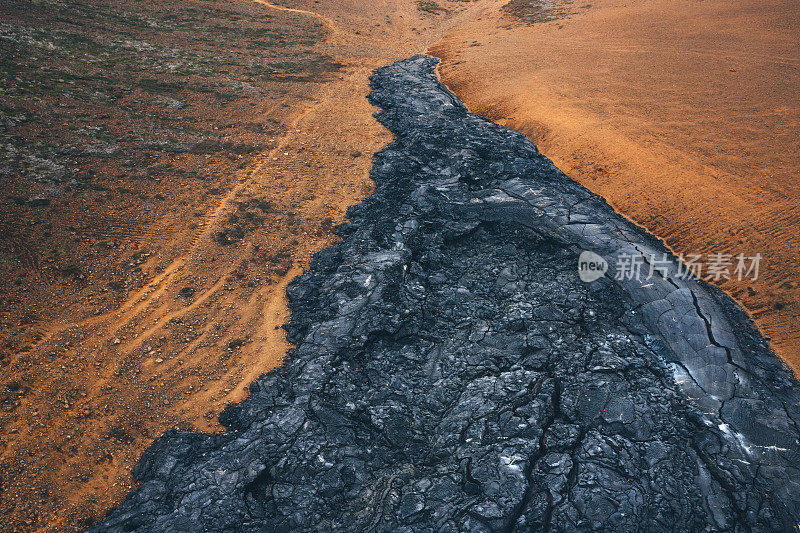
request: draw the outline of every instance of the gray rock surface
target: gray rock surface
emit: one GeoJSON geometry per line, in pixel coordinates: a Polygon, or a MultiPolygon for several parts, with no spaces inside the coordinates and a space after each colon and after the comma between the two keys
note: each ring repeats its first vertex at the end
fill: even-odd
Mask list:
{"type": "MultiPolygon", "coordinates": [[[[649,280],[616,280],[613,266],[606,276],[588,284],[578,279],[577,256],[586,249],[610,259],[621,253],[662,256],[669,253],[661,242],[617,214],[602,200],[562,174],[525,137],[472,114],[435,78],[433,58],[416,56],[376,71],[371,100],[383,109],[377,117],[397,138],[374,158],[375,194],[349,211],[351,224],[338,228],[344,240],[318,255],[312,268],[289,286],[292,319],[286,330],[296,347],[283,367],[259,378],[247,400],[228,409],[221,418],[230,431],[220,435],[169,432],[153,444],[134,471],[141,485],[93,531],[787,531],[800,521],[799,387],[735,302],[708,284],[658,275],[649,280]]],[[[669,273],[678,267],[669,254],[669,273]]]]}

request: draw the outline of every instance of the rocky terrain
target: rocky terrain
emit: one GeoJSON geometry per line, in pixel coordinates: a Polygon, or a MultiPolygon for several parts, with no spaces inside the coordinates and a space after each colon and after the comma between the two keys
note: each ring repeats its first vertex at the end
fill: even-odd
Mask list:
{"type": "Polygon", "coordinates": [[[564,175],[524,137],[469,112],[435,77],[433,58],[416,56],[376,71],[370,100],[383,109],[376,116],[397,138],[374,158],[375,194],[349,210],[350,224],[338,228],[342,242],[318,254],[311,269],[290,285],[288,337],[296,345],[283,366],[256,380],[247,399],[226,409],[221,419],[229,431],[216,435],[171,431],[152,444],[134,471],[141,485],[93,531],[266,531],[276,530],[511,531],[515,530],[788,531],[800,521],[799,455],[800,389],[786,366],[770,350],[742,310],[728,296],[704,282],[676,278],[677,263],[662,243],[619,215],[601,199],[564,175]],[[603,278],[587,284],[577,276],[578,255],[588,249],[610,260],[621,253],[644,258],[667,256],[650,280],[617,279],[614,264],[603,278]]]}

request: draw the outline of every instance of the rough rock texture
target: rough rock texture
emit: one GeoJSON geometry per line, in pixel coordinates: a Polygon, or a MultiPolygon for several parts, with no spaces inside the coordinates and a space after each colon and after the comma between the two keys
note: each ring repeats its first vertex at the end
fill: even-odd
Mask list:
{"type": "Polygon", "coordinates": [[[157,440],[135,470],[142,483],[95,531],[305,531],[505,531],[520,530],[707,531],[790,530],[800,521],[799,386],[732,300],[708,284],[657,277],[646,281],[614,280],[614,272],[590,284],[579,281],[576,258],[585,249],[611,259],[620,252],[645,255],[668,253],[662,243],[613,212],[605,202],[562,174],[525,137],[472,114],[435,79],[433,58],[417,55],[376,72],[371,99],[384,110],[376,115],[398,138],[374,159],[375,195],[350,210],[351,224],[339,229],[344,241],[318,255],[313,268],[289,287],[293,317],[286,329],[297,347],[284,366],[253,383],[251,397],[223,413],[229,433],[214,436],[172,432],[157,440]]]}

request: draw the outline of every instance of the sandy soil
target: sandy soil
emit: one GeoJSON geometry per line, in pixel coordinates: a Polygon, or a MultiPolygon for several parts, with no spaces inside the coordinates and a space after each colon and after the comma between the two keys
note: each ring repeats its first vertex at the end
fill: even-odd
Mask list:
{"type": "Polygon", "coordinates": [[[677,252],[764,255],[758,281],[719,283],[747,307],[765,333],[771,337],[773,347],[797,372],[800,368],[800,186],[797,181],[800,162],[800,46],[797,36],[800,17],[796,4],[784,0],[731,2],[712,0],[700,2],[654,0],[538,3],[514,0],[510,10],[497,1],[480,19],[463,24],[430,50],[445,60],[440,70],[444,80],[471,109],[527,134],[562,170],[607,199],[618,210],[664,239],[677,252]]]}
{"type": "MultiPolygon", "coordinates": [[[[226,405],[244,398],[249,381],[280,363],[288,348],[280,326],[287,318],[284,288],[307,264],[312,253],[333,243],[331,228],[344,220],[345,209],[370,192],[371,155],[391,138],[373,119],[366,97],[371,69],[429,48],[445,60],[442,76],[470,107],[527,133],[558,165],[679,250],[762,252],[768,259],[760,281],[749,287],[727,286],[756,316],[790,363],[798,341],[798,285],[789,275],[797,270],[797,189],[792,180],[798,156],[789,149],[797,144],[797,50],[788,33],[797,23],[788,5],[727,7],[718,1],[677,5],[655,0],[631,7],[608,0],[592,5],[515,3],[514,15],[501,11],[504,1],[420,3],[404,0],[283,0],[279,3],[218,0],[214,8],[236,3],[240,20],[325,30],[325,37],[302,56],[303,68],[294,68],[299,56],[280,40],[262,44],[281,71],[264,86],[264,95],[215,109],[209,101],[191,108],[207,130],[260,149],[243,157],[226,153],[160,156],[148,162],[150,170],[167,164],[208,173],[204,183],[170,172],[158,181],[129,184],[95,161],[92,168],[108,186],[139,187],[140,203],[124,202],[107,188],[84,191],[69,202],[54,200],[48,216],[39,207],[9,207],[12,239],[0,242],[0,267],[10,274],[0,287],[5,380],[0,415],[1,508],[9,530],[71,531],[84,528],[125,495],[131,485],[130,469],[150,441],[172,426],[217,432],[217,416],[226,405]],[[53,248],[67,239],[91,241],[66,252],[87,266],[79,274],[47,273],[39,243],[53,248]],[[112,229],[89,238],[66,222],[36,232],[17,222],[31,216],[104,223],[112,229]]],[[[195,9],[193,0],[171,0],[181,14],[195,9]]],[[[38,194],[20,179],[13,194],[38,194]]],[[[234,77],[216,91],[245,88],[234,77]]]]}

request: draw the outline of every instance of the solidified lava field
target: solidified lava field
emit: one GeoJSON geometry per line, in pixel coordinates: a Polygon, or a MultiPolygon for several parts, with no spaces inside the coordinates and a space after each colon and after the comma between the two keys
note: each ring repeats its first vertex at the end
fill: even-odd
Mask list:
{"type": "Polygon", "coordinates": [[[565,176],[523,136],[470,113],[436,78],[434,58],[415,56],[376,71],[370,100],[383,109],[376,116],[397,138],[373,159],[374,194],[348,211],[349,224],[338,227],[341,242],[317,254],[309,270],[289,285],[288,339],[295,345],[283,366],[256,380],[246,401],[228,407],[221,419],[228,432],[214,435],[172,431],[157,440],[134,470],[140,486],[93,531],[309,531],[313,530],[482,531],[564,530],[667,531],[773,531],[793,529],[800,519],[798,456],[800,387],[734,300],[704,281],[672,277],[679,264],[661,242],[613,211],[605,201],[565,176]],[[670,257],[666,270],[646,281],[616,278],[614,269],[590,284],[579,280],[577,263],[580,252],[670,257]]]}
{"type": "Polygon", "coordinates": [[[105,529],[225,529],[227,512],[232,529],[548,529],[647,529],[782,530],[794,526],[797,452],[795,383],[785,368],[800,369],[800,197],[796,177],[800,168],[798,8],[790,0],[592,0],[384,0],[158,0],[11,0],[0,3],[0,427],[0,530],[49,533],[105,529]],[[671,254],[762,253],[758,279],[702,276],[720,290],[676,275],[683,265],[671,254]],[[578,282],[575,264],[584,250],[615,263],[601,280],[578,282]],[[616,279],[622,256],[638,261],[648,280],[616,279]],[[441,64],[419,57],[381,68],[425,50],[441,64]]]}

